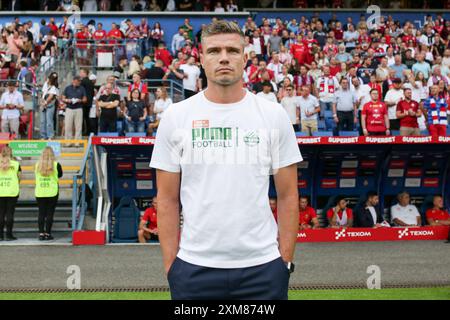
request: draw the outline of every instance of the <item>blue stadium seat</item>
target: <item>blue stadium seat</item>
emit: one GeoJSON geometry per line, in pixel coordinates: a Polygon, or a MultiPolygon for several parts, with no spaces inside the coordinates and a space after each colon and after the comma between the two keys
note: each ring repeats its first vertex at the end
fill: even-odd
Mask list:
{"type": "Polygon", "coordinates": [[[424,130],[423,131],[422,129],[421,134],[425,136],[429,136],[430,135],[428,130],[426,129],[424,130]]]}
{"type": "Polygon", "coordinates": [[[339,136],[350,137],[359,136],[359,133],[356,131],[339,131],[339,136]]]}
{"type": "Polygon", "coordinates": [[[299,137],[303,137],[308,136],[308,134],[304,132],[296,132],[296,136],[299,137]]]}
{"type": "Polygon", "coordinates": [[[450,126],[448,126],[447,129],[446,133],[448,137],[449,135],[450,137],[450,126]]]}
{"type": "Polygon", "coordinates": [[[391,135],[394,136],[400,136],[400,131],[398,130],[391,130],[391,135]]]}
{"type": "Polygon", "coordinates": [[[99,131],[98,136],[107,137],[118,137],[119,135],[119,133],[117,132],[100,132],[99,131]]]}
{"type": "Polygon", "coordinates": [[[326,125],[324,120],[319,120],[318,123],[318,130],[321,131],[325,131],[326,129],[326,125]]]}
{"type": "Polygon", "coordinates": [[[140,217],[140,212],[136,205],[134,199],[130,197],[123,197],[120,201],[119,205],[114,211],[114,216],[115,220],[114,225],[114,230],[112,242],[117,243],[133,243],[137,242],[138,238],[138,232],[140,217]]]}
{"type": "Polygon", "coordinates": [[[123,120],[119,120],[116,123],[116,127],[117,131],[121,137],[122,135],[123,137],[125,130],[125,125],[123,120]]]}
{"type": "Polygon", "coordinates": [[[313,132],[312,135],[318,137],[328,137],[333,135],[334,134],[330,131],[315,131],[317,132],[313,132]]]}
{"type": "Polygon", "coordinates": [[[127,132],[125,135],[128,137],[146,137],[146,132],[127,132]]]}
{"type": "Polygon", "coordinates": [[[324,118],[329,118],[333,119],[333,112],[330,110],[324,110],[323,115],[324,113],[324,118]]]}

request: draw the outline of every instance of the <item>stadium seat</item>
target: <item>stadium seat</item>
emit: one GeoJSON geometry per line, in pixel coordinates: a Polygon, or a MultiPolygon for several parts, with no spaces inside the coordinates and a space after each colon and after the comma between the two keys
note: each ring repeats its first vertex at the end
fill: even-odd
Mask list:
{"type": "Polygon", "coordinates": [[[424,130],[423,131],[422,129],[421,134],[425,136],[429,136],[430,135],[428,130],[426,129],[424,130]]]}
{"type": "Polygon", "coordinates": [[[117,243],[133,243],[137,242],[138,238],[138,232],[140,216],[140,212],[136,205],[134,199],[130,197],[123,197],[120,201],[119,205],[114,211],[114,216],[115,220],[113,228],[114,229],[112,242],[117,243]]]}
{"type": "Polygon", "coordinates": [[[446,134],[447,132],[447,136],[450,136],[450,126],[448,126],[447,129],[446,134]]]}
{"type": "Polygon", "coordinates": [[[400,136],[400,131],[398,130],[392,130],[391,133],[392,136],[400,136]]]}
{"type": "Polygon", "coordinates": [[[296,136],[299,137],[303,137],[308,136],[308,134],[304,132],[296,132],[296,136]]]}
{"type": "Polygon", "coordinates": [[[318,123],[318,130],[321,131],[325,131],[326,129],[326,125],[324,120],[319,120],[318,123]]]}
{"type": "Polygon", "coordinates": [[[127,132],[125,135],[128,137],[146,137],[146,132],[127,132]]]}
{"type": "Polygon", "coordinates": [[[420,213],[422,221],[422,226],[427,225],[426,216],[426,211],[431,208],[433,207],[433,195],[428,195],[424,200],[422,204],[420,209],[420,213]]]}
{"type": "Polygon", "coordinates": [[[312,135],[318,137],[328,137],[333,135],[334,134],[330,131],[315,131],[317,132],[313,132],[312,135]]]}
{"type": "Polygon", "coordinates": [[[118,137],[119,135],[119,133],[117,132],[100,132],[99,131],[98,136],[109,137],[118,137]]]}
{"type": "Polygon", "coordinates": [[[356,131],[339,131],[339,136],[350,137],[359,136],[359,133],[356,131]]]}

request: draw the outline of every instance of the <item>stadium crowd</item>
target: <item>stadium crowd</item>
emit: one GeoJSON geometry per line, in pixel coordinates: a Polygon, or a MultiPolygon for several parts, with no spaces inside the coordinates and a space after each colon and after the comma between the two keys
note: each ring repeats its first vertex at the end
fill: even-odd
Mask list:
{"type": "MultiPolygon", "coordinates": [[[[272,24],[265,18],[259,25],[250,16],[242,27],[245,37],[244,52],[247,62],[243,77],[243,86],[264,98],[279,102],[285,108],[298,135],[315,135],[325,132],[330,135],[423,135],[442,136],[447,134],[450,94],[450,21],[446,21],[439,15],[429,16],[421,29],[411,22],[400,23],[391,16],[382,17],[379,24],[370,30],[363,14],[358,21],[338,21],[334,15],[329,21],[322,21],[316,14],[286,21],[279,18],[272,24]]],[[[7,79],[17,79],[32,83],[36,81],[36,69],[68,47],[75,48],[74,54],[82,66],[94,55],[112,50],[114,54],[114,68],[106,84],[96,84],[96,75],[87,68],[81,69],[70,85],[60,92],[56,73],[51,73],[43,87],[40,102],[41,138],[53,139],[56,113],[60,124],[59,133],[67,138],[80,137],[91,132],[146,132],[149,136],[155,133],[164,111],[173,101],[165,89],[168,79],[183,86],[185,99],[207,87],[207,80],[199,61],[201,46],[201,29],[197,31],[186,17],[175,35],[167,35],[159,22],[150,23],[145,17],[136,24],[130,19],[112,24],[110,28],[92,20],[84,26],[65,17],[58,25],[54,18],[37,23],[23,22],[18,18],[3,27],[0,45],[2,74],[7,74],[7,79]],[[127,94],[120,94],[124,81],[128,89],[127,94]]],[[[1,104],[0,108],[13,109],[16,118],[20,113],[20,99],[12,99],[15,103],[1,104]]]]}

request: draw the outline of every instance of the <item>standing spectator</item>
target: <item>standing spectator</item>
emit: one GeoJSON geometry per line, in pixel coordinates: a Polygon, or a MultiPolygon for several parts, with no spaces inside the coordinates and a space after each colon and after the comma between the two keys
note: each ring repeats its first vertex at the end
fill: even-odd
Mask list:
{"type": "Polygon", "coordinates": [[[65,139],[70,140],[75,136],[75,138],[75,139],[80,140],[82,135],[83,113],[83,106],[87,101],[87,97],[85,89],[81,85],[81,76],[75,76],[72,81],[72,84],[66,87],[63,93],[62,102],[66,104],[65,113],[65,139]],[[75,135],[74,134],[74,128],[75,130],[75,135]]]}
{"type": "Polygon", "coordinates": [[[298,99],[295,95],[294,87],[291,83],[290,85],[288,85],[286,89],[287,95],[282,98],[281,100],[281,104],[287,113],[292,124],[295,132],[301,131],[300,130],[299,126],[300,122],[300,109],[298,101],[298,99]]]}
{"type": "Polygon", "coordinates": [[[401,55],[399,54],[398,54],[394,56],[394,64],[390,65],[390,68],[394,70],[395,72],[395,78],[405,79],[405,71],[408,69],[406,65],[402,63],[401,55]]]}
{"type": "Polygon", "coordinates": [[[83,67],[80,71],[81,85],[85,90],[87,100],[85,104],[84,102],[83,109],[83,119],[84,135],[88,135],[88,132],[90,132],[89,123],[89,114],[91,106],[92,106],[95,88],[94,89],[94,84],[92,79],[96,78],[96,76],[92,74],[90,77],[89,73],[89,70],[83,67]]]}
{"type": "Polygon", "coordinates": [[[57,100],[59,96],[58,79],[55,73],[52,73],[44,84],[42,90],[42,96],[40,106],[40,134],[42,139],[46,139],[50,140],[54,138],[54,118],[56,107],[57,100]]]}
{"type": "Polygon", "coordinates": [[[311,229],[320,229],[319,222],[316,211],[311,207],[308,204],[308,198],[305,196],[301,196],[299,200],[299,230],[311,229]]]}
{"type": "Polygon", "coordinates": [[[320,107],[319,102],[316,97],[310,94],[310,90],[309,86],[302,86],[301,96],[297,99],[300,107],[301,130],[305,133],[310,136],[318,130],[318,115],[320,112],[320,107]]]}
{"type": "Polygon", "coordinates": [[[157,86],[162,86],[162,79],[165,78],[165,74],[166,74],[163,68],[164,66],[163,62],[160,60],[156,60],[155,64],[148,70],[147,70],[146,74],[144,78],[151,81],[150,81],[150,85],[154,87],[157,86]]]}
{"type": "Polygon", "coordinates": [[[392,222],[397,226],[421,226],[421,217],[416,207],[410,204],[410,196],[408,192],[405,191],[400,193],[397,197],[398,203],[391,207],[391,218],[392,222]]]}
{"type": "Polygon", "coordinates": [[[184,95],[186,99],[196,94],[197,92],[202,90],[200,78],[200,69],[195,64],[195,58],[191,56],[187,59],[187,63],[180,66],[180,68],[183,72],[184,79],[183,80],[184,95]]]}
{"type": "Polygon", "coordinates": [[[159,241],[158,235],[157,222],[157,198],[153,196],[152,203],[152,207],[146,209],[143,216],[142,216],[139,228],[138,234],[139,242],[141,243],[145,243],[149,240],[154,240],[159,241]]]}
{"type": "Polygon", "coordinates": [[[151,31],[152,46],[153,48],[157,48],[159,45],[162,40],[163,42],[164,32],[159,22],[155,22],[155,23],[151,31]]]}
{"type": "Polygon", "coordinates": [[[164,114],[167,109],[172,103],[172,99],[168,96],[167,89],[164,87],[159,87],[156,91],[156,100],[154,104],[153,113],[155,116],[155,118],[153,122],[149,124],[148,130],[148,134],[151,136],[158,127],[160,122],[163,117],[164,114]]]}
{"type": "Polygon", "coordinates": [[[126,56],[122,56],[119,60],[118,64],[114,67],[113,72],[113,76],[117,79],[124,79],[126,78],[126,74],[125,70],[128,64],[128,60],[126,56]]]}
{"type": "MultiPolygon", "coordinates": [[[[321,114],[322,118],[325,114],[325,111],[331,110],[334,102],[335,91],[339,88],[339,84],[337,78],[330,74],[330,66],[322,66],[323,75],[318,80],[316,84],[316,88],[318,93],[321,114]]],[[[326,121],[327,130],[331,129],[331,125],[326,121]]]]}
{"type": "Polygon", "coordinates": [[[180,27],[178,30],[178,33],[174,34],[173,38],[172,36],[172,40],[171,47],[172,53],[175,57],[178,52],[182,48],[185,41],[185,39],[183,35],[184,33],[184,29],[180,27]]]}
{"type": "Polygon", "coordinates": [[[180,27],[186,34],[187,32],[188,37],[191,41],[192,42],[194,41],[193,28],[193,27],[190,22],[190,20],[189,18],[185,18],[184,20],[184,24],[181,26],[180,27]]]}
{"type": "MultiPolygon", "coordinates": [[[[356,47],[356,43],[359,37],[359,35],[358,31],[356,31],[353,25],[354,24],[349,24],[346,31],[344,31],[343,37],[345,44],[346,50],[347,52],[351,52],[356,47]]],[[[346,27],[345,25],[344,29],[346,27]]]]}
{"type": "Polygon", "coordinates": [[[35,166],[35,195],[39,211],[38,221],[39,233],[39,240],[42,241],[55,239],[51,234],[53,222],[53,219],[59,195],[58,179],[63,176],[62,166],[56,161],[52,147],[46,147],[43,151],[38,161],[35,166]]]}
{"type": "Polygon", "coordinates": [[[148,88],[147,84],[146,84],[141,81],[141,77],[138,73],[134,73],[136,74],[133,74],[133,83],[128,87],[128,91],[127,100],[130,101],[131,99],[131,91],[134,89],[138,89],[140,93],[140,99],[144,101],[145,103],[148,96],[148,88]]]}
{"type": "Polygon", "coordinates": [[[329,209],[326,214],[330,227],[335,228],[344,228],[353,226],[353,214],[352,209],[347,207],[348,201],[343,197],[338,197],[335,206],[329,209]]]}
{"type": "Polygon", "coordinates": [[[272,56],[272,58],[271,62],[267,65],[267,69],[272,71],[274,75],[274,80],[278,78],[282,71],[282,66],[283,66],[279,59],[279,55],[278,52],[273,52],[271,56],[272,56]]]}
{"type": "Polygon", "coordinates": [[[407,87],[404,91],[404,99],[400,100],[397,105],[396,110],[396,115],[400,122],[400,136],[420,136],[420,131],[418,123],[418,118],[422,116],[422,111],[419,107],[419,103],[412,99],[412,90],[407,87]]]}
{"type": "Polygon", "coordinates": [[[140,99],[140,93],[139,89],[133,89],[131,92],[131,100],[127,102],[125,114],[127,132],[145,132],[145,120],[147,116],[147,112],[144,101],[140,99]]]}
{"type": "Polygon", "coordinates": [[[1,131],[4,133],[8,133],[16,136],[14,137],[19,138],[20,111],[24,109],[24,102],[23,95],[18,91],[14,82],[10,81],[8,84],[8,89],[2,95],[0,101],[0,109],[2,110],[1,125],[1,131]]]}
{"type": "Polygon", "coordinates": [[[393,81],[393,88],[388,91],[385,96],[384,101],[388,109],[388,114],[390,122],[390,130],[400,130],[400,122],[398,118],[396,113],[398,104],[404,97],[404,93],[402,87],[402,80],[396,77],[393,81]]]}
{"type": "Polygon", "coordinates": [[[155,57],[154,55],[155,60],[161,60],[166,68],[168,68],[171,64],[173,60],[173,58],[169,51],[169,50],[166,49],[165,44],[164,42],[159,42],[159,43],[156,50],[155,51],[155,57]]]}
{"type": "Polygon", "coordinates": [[[428,130],[431,136],[432,136],[436,139],[440,136],[445,136],[448,123],[447,115],[448,111],[448,105],[446,101],[443,97],[439,96],[439,88],[436,84],[430,87],[430,96],[423,101],[424,114],[427,120],[428,124],[428,130]]]}
{"type": "Polygon", "coordinates": [[[100,132],[117,132],[117,108],[120,103],[120,96],[114,93],[113,92],[113,88],[111,84],[107,82],[103,93],[100,97],[98,101],[98,105],[101,110],[100,117],[100,123],[99,128],[100,132]]]}
{"type": "Polygon", "coordinates": [[[444,205],[443,198],[441,195],[434,195],[433,198],[433,207],[427,210],[426,213],[426,218],[429,225],[434,226],[449,226],[450,224],[450,215],[447,210],[444,209],[444,205]]]}
{"type": "Polygon", "coordinates": [[[429,77],[431,72],[431,68],[429,63],[424,60],[425,58],[425,54],[421,53],[418,53],[416,56],[417,62],[413,65],[412,66],[412,71],[413,71],[415,75],[419,72],[422,72],[427,80],[428,80],[429,77]]]}
{"type": "Polygon", "coordinates": [[[271,92],[272,88],[272,85],[270,81],[265,81],[267,82],[263,82],[262,85],[263,90],[262,91],[257,93],[256,95],[262,98],[276,103],[278,102],[277,98],[273,92],[271,92]]]}
{"type": "Polygon", "coordinates": [[[335,101],[333,104],[333,118],[337,125],[336,132],[335,130],[334,135],[338,135],[338,131],[353,131],[355,123],[356,125],[358,121],[357,114],[357,98],[354,92],[350,90],[349,86],[349,82],[347,78],[342,78],[340,83],[341,87],[335,94],[335,101]]]}
{"type": "Polygon", "coordinates": [[[390,125],[387,108],[384,103],[379,101],[379,93],[375,88],[370,90],[371,101],[364,105],[361,114],[361,125],[364,136],[375,135],[390,135],[390,125]]]}
{"type": "Polygon", "coordinates": [[[96,12],[98,11],[97,0],[84,0],[83,5],[82,11],[85,12],[96,12]]]}
{"type": "Polygon", "coordinates": [[[280,51],[280,47],[282,44],[282,39],[278,34],[277,30],[275,29],[273,29],[267,43],[267,50],[269,55],[272,56],[273,53],[276,52],[278,53],[280,51]]]}
{"type": "Polygon", "coordinates": [[[379,195],[375,192],[368,192],[365,204],[361,206],[360,210],[356,211],[354,215],[354,227],[365,228],[377,228],[382,226],[381,224],[383,221],[379,208],[379,195]]]}
{"type": "Polygon", "coordinates": [[[13,234],[14,216],[15,208],[19,195],[19,185],[21,168],[19,163],[12,158],[12,151],[9,146],[5,146],[2,150],[0,156],[0,179],[3,183],[0,183],[0,241],[5,240],[4,233],[5,223],[6,225],[6,241],[13,241],[18,239],[13,234]]]}

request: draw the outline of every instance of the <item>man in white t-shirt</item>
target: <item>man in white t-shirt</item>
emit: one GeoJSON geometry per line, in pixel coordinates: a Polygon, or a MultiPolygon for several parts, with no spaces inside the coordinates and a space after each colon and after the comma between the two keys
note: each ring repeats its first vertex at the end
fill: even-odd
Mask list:
{"type": "Polygon", "coordinates": [[[292,84],[287,86],[286,90],[287,94],[286,96],[282,98],[281,102],[280,102],[283,107],[288,115],[290,119],[294,129],[294,131],[298,132],[300,130],[299,126],[300,120],[300,109],[297,96],[295,96],[295,89],[293,85],[292,84]]]}
{"type": "Polygon", "coordinates": [[[192,97],[169,107],[160,123],[150,166],[157,169],[158,210],[158,226],[163,260],[173,299],[287,299],[288,286],[297,236],[298,213],[297,165],[302,159],[292,126],[286,113],[280,105],[260,98],[243,88],[242,75],[245,63],[244,52],[244,35],[237,24],[220,19],[203,30],[201,61],[208,80],[208,88],[192,97]],[[278,201],[278,228],[270,208],[268,193],[271,173],[274,177],[278,201]],[[180,211],[182,207],[183,227],[180,234],[180,211]]]}
{"type": "Polygon", "coordinates": [[[398,102],[404,98],[404,93],[402,87],[402,82],[400,78],[394,78],[392,82],[393,82],[393,88],[389,89],[386,94],[384,101],[388,109],[388,114],[390,122],[390,130],[400,130],[400,122],[396,114],[397,106],[398,102]]]}
{"type": "Polygon", "coordinates": [[[195,57],[191,56],[187,59],[187,63],[180,66],[180,68],[183,72],[183,81],[184,95],[186,99],[196,94],[197,92],[202,90],[201,85],[200,75],[200,71],[199,67],[195,63],[195,57]]]}
{"type": "Polygon", "coordinates": [[[267,82],[263,82],[262,85],[263,90],[262,91],[257,93],[256,95],[265,99],[276,103],[278,102],[277,98],[273,92],[271,91],[272,89],[272,85],[270,81],[265,81],[267,82]]]}
{"type": "Polygon", "coordinates": [[[397,204],[391,207],[391,219],[394,224],[398,226],[421,226],[421,217],[416,207],[416,206],[410,204],[410,196],[408,192],[403,192],[397,195],[398,200],[397,204]]]}
{"type": "Polygon", "coordinates": [[[2,111],[1,122],[1,131],[4,133],[9,133],[16,136],[16,138],[19,138],[20,112],[24,107],[24,102],[23,95],[17,90],[15,82],[12,81],[8,83],[8,88],[2,95],[0,101],[0,108],[2,111]]]}
{"type": "Polygon", "coordinates": [[[310,88],[307,84],[301,87],[301,95],[298,99],[298,103],[300,107],[301,130],[305,133],[310,136],[315,132],[318,131],[318,115],[320,112],[320,106],[319,102],[317,98],[310,94],[310,88]]]}

